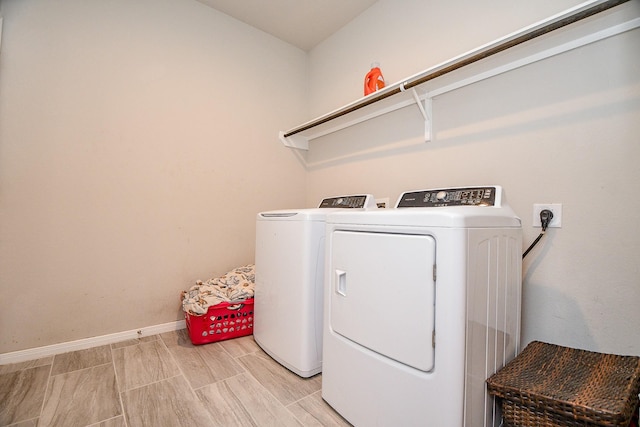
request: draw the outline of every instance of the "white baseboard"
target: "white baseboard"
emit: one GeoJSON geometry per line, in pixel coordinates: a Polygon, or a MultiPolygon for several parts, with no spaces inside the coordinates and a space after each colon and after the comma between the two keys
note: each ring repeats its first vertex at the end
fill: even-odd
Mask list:
{"type": "Polygon", "coordinates": [[[180,330],[186,328],[185,320],[171,322],[122,332],[51,345],[7,353],[0,354],[0,365],[5,364],[22,362],[42,358],[72,351],[85,349],[89,348],[142,337],[154,335],[161,333],[180,330]]]}

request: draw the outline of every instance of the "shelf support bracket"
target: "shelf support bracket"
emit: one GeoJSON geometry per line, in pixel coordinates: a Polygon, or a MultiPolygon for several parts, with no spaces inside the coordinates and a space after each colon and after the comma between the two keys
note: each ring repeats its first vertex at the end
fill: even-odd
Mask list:
{"type": "Polygon", "coordinates": [[[424,119],[425,123],[425,142],[431,141],[432,135],[432,98],[427,95],[429,94],[424,94],[424,101],[421,100],[415,88],[411,88],[411,92],[418,107],[424,119]]]}
{"type": "Polygon", "coordinates": [[[289,137],[285,137],[282,131],[278,134],[281,141],[286,147],[299,149],[300,150],[309,150],[309,139],[301,135],[290,135],[289,137]]]}

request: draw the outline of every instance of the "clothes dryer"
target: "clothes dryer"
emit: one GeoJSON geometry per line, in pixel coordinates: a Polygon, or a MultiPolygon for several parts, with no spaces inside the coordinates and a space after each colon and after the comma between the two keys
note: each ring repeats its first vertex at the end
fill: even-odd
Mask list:
{"type": "Polygon", "coordinates": [[[320,372],[322,368],[322,327],[325,226],[325,218],[328,213],[343,210],[377,209],[375,200],[371,194],[333,197],[322,200],[318,208],[262,212],[257,215],[256,226],[254,328],[254,339],[263,350],[279,363],[301,377],[309,377],[320,372]]]}
{"type": "Polygon", "coordinates": [[[502,187],[488,186],[413,191],[402,194],[394,209],[365,212],[335,212],[327,216],[327,226],[322,397],[354,426],[486,427],[498,425],[500,416],[485,388],[485,380],[519,352],[522,251],[521,221],[505,202],[502,187]]]}

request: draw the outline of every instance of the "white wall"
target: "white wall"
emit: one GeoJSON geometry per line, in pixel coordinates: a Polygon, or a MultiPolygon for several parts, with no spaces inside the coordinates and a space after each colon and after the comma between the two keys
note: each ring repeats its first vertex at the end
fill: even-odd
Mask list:
{"type": "Polygon", "coordinates": [[[2,0],[0,12],[4,18],[0,62],[0,354],[180,320],[179,293],[199,279],[214,277],[238,265],[253,262],[256,212],[304,204],[304,169],[294,154],[277,142],[278,127],[297,124],[304,118],[306,79],[306,53],[217,12],[193,0],[86,1],[2,0]]]}
{"type": "MultiPolygon", "coordinates": [[[[423,127],[417,108],[411,107],[313,141],[305,157],[309,165],[307,203],[329,194],[364,191],[394,201],[402,191],[443,186],[503,184],[509,202],[523,222],[525,249],[540,231],[532,226],[533,203],[563,203],[563,227],[551,230],[524,262],[523,345],[535,339],[598,351],[640,355],[640,262],[640,226],[636,220],[640,205],[640,145],[640,30],[635,30],[437,97],[433,99],[434,139],[428,143],[421,142],[423,127]]],[[[524,0],[426,2],[418,0],[381,0],[310,53],[310,112],[321,115],[362,96],[362,81],[371,61],[380,61],[385,78],[391,83],[580,3],[574,0],[533,2],[524,0]]],[[[628,19],[640,15],[640,2],[634,0],[594,19],[628,19]]]]}

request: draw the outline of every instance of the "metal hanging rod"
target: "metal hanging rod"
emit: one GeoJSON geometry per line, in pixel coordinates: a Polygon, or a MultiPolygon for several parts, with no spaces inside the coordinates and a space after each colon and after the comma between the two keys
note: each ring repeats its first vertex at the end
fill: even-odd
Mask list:
{"type": "Polygon", "coordinates": [[[507,38],[498,43],[489,45],[455,59],[451,62],[431,70],[424,74],[420,74],[401,83],[397,87],[382,91],[378,94],[369,95],[357,103],[307,123],[281,135],[285,138],[292,136],[353,112],[362,108],[439,77],[526,42],[619,5],[627,2],[630,0],[606,0],[593,5],[589,5],[569,15],[563,15],[526,31],[507,38]]]}

